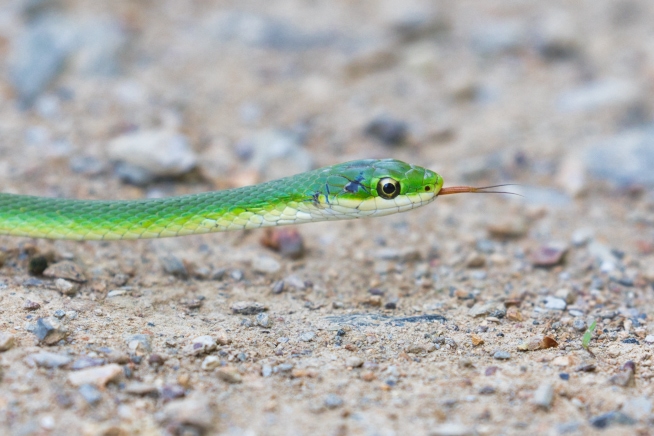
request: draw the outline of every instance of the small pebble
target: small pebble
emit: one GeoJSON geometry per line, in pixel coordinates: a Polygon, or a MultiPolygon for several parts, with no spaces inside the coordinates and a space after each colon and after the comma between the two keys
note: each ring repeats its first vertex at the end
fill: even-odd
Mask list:
{"type": "MultiPolygon", "coordinates": [[[[575,318],[572,325],[575,330],[579,332],[585,332],[587,328],[587,324],[584,319],[579,318],[575,318]]],[[[653,338],[654,340],[654,335],[653,338]]]]}
{"type": "Polygon", "coordinates": [[[157,388],[155,385],[147,383],[134,381],[129,383],[125,386],[124,391],[129,394],[136,395],[153,395],[157,393],[157,388]]]}
{"type": "Polygon", "coordinates": [[[242,270],[237,269],[230,271],[230,276],[233,280],[238,281],[239,281],[243,280],[244,276],[244,274],[242,270]]]}
{"type": "Polygon", "coordinates": [[[26,300],[23,305],[23,309],[27,311],[33,311],[37,310],[41,308],[41,305],[37,302],[32,301],[30,300],[26,300]]]}
{"type": "Polygon", "coordinates": [[[499,350],[494,353],[493,358],[497,360],[507,360],[511,358],[511,356],[509,352],[501,350],[499,350]]]}
{"type": "Polygon", "coordinates": [[[357,368],[361,367],[364,363],[364,360],[357,356],[351,356],[346,359],[346,366],[349,367],[353,368],[357,368]]]}
{"type": "Polygon", "coordinates": [[[45,277],[55,278],[59,278],[68,280],[79,283],[83,283],[87,281],[84,271],[75,263],[71,261],[62,261],[51,265],[42,272],[45,277]]]}
{"type": "Polygon", "coordinates": [[[221,363],[220,359],[216,356],[206,356],[201,365],[201,368],[206,371],[210,371],[220,367],[221,363]]]}
{"type": "Polygon", "coordinates": [[[61,321],[54,317],[50,317],[37,319],[36,325],[32,332],[35,334],[39,342],[49,345],[53,345],[68,336],[69,332],[68,330],[61,321]]]}
{"type": "Polygon", "coordinates": [[[284,257],[292,259],[300,259],[304,254],[305,250],[303,238],[297,229],[293,228],[268,228],[264,234],[264,237],[260,240],[261,244],[279,253],[284,257]]]}
{"type": "Polygon", "coordinates": [[[30,354],[25,359],[28,364],[32,366],[36,366],[44,368],[57,368],[69,364],[72,360],[70,356],[47,352],[40,352],[38,353],[30,354]]]}
{"type": "Polygon", "coordinates": [[[94,405],[100,402],[102,398],[102,395],[99,389],[95,386],[91,384],[84,384],[79,387],[79,392],[88,404],[94,405]]]}
{"type": "MultiPolygon", "coordinates": [[[[654,342],[654,335],[647,335],[644,340],[645,342],[649,344],[653,344],[654,342]]],[[[0,352],[1,350],[1,345],[0,346],[0,352]]],[[[1,344],[1,340],[0,343],[1,344]]]]}
{"type": "Polygon", "coordinates": [[[283,280],[279,280],[275,282],[274,283],[271,289],[271,290],[273,294],[280,294],[284,291],[285,283],[283,280]]]}
{"type": "Polygon", "coordinates": [[[58,319],[62,319],[66,314],[66,312],[60,309],[57,309],[52,315],[58,319]]]}
{"type": "Polygon", "coordinates": [[[161,396],[164,402],[165,403],[175,399],[181,398],[186,395],[186,391],[184,387],[177,384],[171,385],[164,385],[161,391],[161,396]]]}
{"type": "Polygon", "coordinates": [[[251,301],[239,301],[232,304],[231,309],[234,314],[245,315],[254,315],[268,310],[268,308],[260,303],[251,301]]]}
{"type": "Polygon", "coordinates": [[[316,336],[315,332],[311,331],[309,331],[302,333],[300,336],[300,340],[306,342],[308,342],[313,341],[316,336]]]}
{"type": "Polygon", "coordinates": [[[549,296],[548,295],[545,299],[545,307],[550,310],[564,310],[568,306],[567,305],[566,301],[560,298],[549,296]]]}
{"type": "Polygon", "coordinates": [[[532,403],[537,406],[547,410],[551,407],[554,395],[554,386],[549,383],[541,383],[533,394],[532,403]]]}
{"type": "Polygon", "coordinates": [[[237,384],[242,382],[242,377],[236,368],[232,367],[221,367],[216,371],[216,375],[222,380],[228,383],[233,384],[237,384]]]}
{"type": "Polygon", "coordinates": [[[152,352],[151,339],[151,335],[141,334],[136,334],[131,336],[126,340],[128,348],[132,354],[139,356],[143,356],[152,352]]]}
{"type": "Polygon", "coordinates": [[[472,252],[466,259],[465,264],[466,262],[466,267],[471,268],[480,268],[484,266],[486,262],[486,260],[484,256],[478,252],[472,252]]]}
{"type": "Polygon", "coordinates": [[[267,364],[263,364],[262,367],[261,373],[263,377],[269,377],[272,375],[273,371],[273,367],[267,364]]]}
{"type": "Polygon", "coordinates": [[[211,399],[206,396],[196,395],[185,399],[177,401],[171,401],[163,407],[161,420],[169,425],[182,426],[196,431],[192,433],[190,431],[182,434],[208,434],[213,426],[213,421],[216,414],[211,404],[211,399]]]}
{"type": "Polygon", "coordinates": [[[561,264],[568,250],[566,246],[552,243],[551,244],[538,247],[531,255],[531,261],[534,266],[549,268],[561,264]]]}
{"type": "Polygon", "coordinates": [[[262,313],[257,314],[255,318],[257,325],[264,328],[269,328],[272,326],[272,322],[268,314],[264,312],[260,312],[262,313]]]}
{"type": "Polygon", "coordinates": [[[339,407],[343,405],[344,401],[341,397],[335,394],[330,394],[325,395],[324,401],[323,401],[326,408],[330,409],[334,409],[339,407]]]}
{"type": "Polygon", "coordinates": [[[183,261],[173,255],[169,254],[160,258],[161,265],[166,273],[182,279],[186,279],[189,275],[188,270],[183,261]]]}
{"type": "Polygon", "coordinates": [[[102,366],[89,368],[78,371],[72,372],[68,375],[69,382],[75,386],[81,386],[85,384],[91,384],[100,387],[104,387],[109,382],[115,379],[123,373],[123,367],[117,364],[108,364],[102,366]]]}
{"type": "Polygon", "coordinates": [[[80,289],[80,284],[72,281],[61,278],[57,278],[55,281],[55,286],[62,294],[67,295],[73,295],[80,289]]]}
{"type": "Polygon", "coordinates": [[[187,346],[186,351],[187,354],[197,356],[203,354],[209,353],[217,348],[217,344],[215,340],[212,336],[205,335],[194,338],[189,346],[187,346]]]}
{"type": "Polygon", "coordinates": [[[85,356],[74,361],[70,368],[73,370],[80,370],[92,367],[100,366],[105,364],[106,360],[101,358],[85,356]]]}
{"type": "Polygon", "coordinates": [[[14,347],[15,343],[15,339],[14,335],[11,334],[6,332],[0,332],[0,352],[3,352],[8,350],[14,347]]]}
{"type": "Polygon", "coordinates": [[[261,255],[255,257],[252,261],[252,267],[253,271],[264,274],[273,274],[277,272],[281,269],[281,265],[278,261],[273,258],[268,256],[261,255]]]}

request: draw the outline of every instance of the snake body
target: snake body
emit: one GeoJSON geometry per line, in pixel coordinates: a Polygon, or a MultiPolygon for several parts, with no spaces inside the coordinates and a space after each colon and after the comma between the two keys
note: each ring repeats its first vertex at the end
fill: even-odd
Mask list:
{"type": "Polygon", "coordinates": [[[368,159],[343,163],[252,186],[169,198],[133,200],[126,201],[62,199],[0,193],[0,234],[38,238],[88,240],[107,240],[169,237],[232,230],[238,230],[330,220],[339,220],[387,215],[412,209],[433,201],[442,187],[443,179],[433,171],[393,159],[377,160],[368,159]]]}

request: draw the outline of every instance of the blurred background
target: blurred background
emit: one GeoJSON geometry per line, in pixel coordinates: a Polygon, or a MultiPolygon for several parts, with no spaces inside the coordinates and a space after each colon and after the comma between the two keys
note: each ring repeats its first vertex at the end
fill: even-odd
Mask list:
{"type": "Polygon", "coordinates": [[[119,182],[148,187],[150,196],[166,194],[168,180],[207,183],[219,188],[248,184],[354,158],[393,157],[430,167],[445,176],[446,183],[519,180],[530,202],[564,203],[600,183],[619,188],[640,189],[654,184],[654,135],[651,94],[654,65],[653,5],[647,1],[484,1],[299,1],[160,1],[6,0],[0,6],[0,172],[7,176],[5,191],[24,191],[27,182],[31,190],[54,195],[115,196],[110,184],[119,182]],[[84,187],[64,183],[67,177],[85,178],[84,187]]]}

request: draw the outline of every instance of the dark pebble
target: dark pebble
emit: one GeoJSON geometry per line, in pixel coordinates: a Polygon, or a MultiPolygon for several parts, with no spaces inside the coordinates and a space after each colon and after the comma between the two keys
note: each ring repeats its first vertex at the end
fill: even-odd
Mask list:
{"type": "Polygon", "coordinates": [[[38,255],[32,258],[31,258],[29,262],[28,269],[29,274],[34,275],[40,275],[44,272],[48,265],[48,261],[46,257],[42,255],[38,255]]]}
{"type": "Polygon", "coordinates": [[[499,369],[499,367],[495,366],[490,366],[485,369],[485,375],[487,376],[491,376],[495,374],[499,369]]]}
{"type": "Polygon", "coordinates": [[[164,364],[164,359],[161,355],[157,354],[151,354],[148,359],[148,362],[150,366],[160,366],[164,364]]]}
{"type": "Polygon", "coordinates": [[[560,373],[559,375],[560,379],[567,381],[568,381],[570,377],[568,373],[560,373]]]}
{"type": "Polygon", "coordinates": [[[178,258],[172,255],[166,255],[161,258],[160,261],[165,272],[179,278],[185,279],[188,278],[188,271],[186,267],[182,261],[178,258]]]}
{"type": "Polygon", "coordinates": [[[41,306],[39,303],[31,301],[32,300],[26,300],[23,305],[23,309],[27,311],[33,311],[37,310],[41,308],[41,306]]]}
{"type": "Polygon", "coordinates": [[[387,302],[384,307],[388,310],[393,310],[397,309],[397,303],[393,301],[389,301],[391,302],[387,302]]]}
{"type": "Polygon", "coordinates": [[[272,287],[272,293],[275,294],[281,294],[284,290],[285,284],[283,280],[279,280],[274,283],[272,287]]]}
{"type": "Polygon", "coordinates": [[[408,133],[408,126],[406,122],[394,119],[386,116],[382,116],[374,119],[365,127],[365,134],[374,138],[386,145],[401,145],[407,139],[408,133]]]}
{"type": "Polygon", "coordinates": [[[175,399],[180,398],[185,396],[186,392],[184,388],[180,385],[175,384],[171,385],[166,385],[162,388],[161,395],[164,402],[168,402],[175,399]]]}
{"type": "Polygon", "coordinates": [[[479,390],[479,394],[484,395],[491,395],[495,393],[496,391],[496,389],[494,387],[490,386],[484,386],[479,390]]]}
{"type": "Polygon", "coordinates": [[[637,421],[625,414],[621,412],[612,411],[607,413],[590,418],[589,423],[594,427],[598,429],[604,429],[608,427],[613,424],[630,425],[634,425],[637,421]]]}
{"type": "Polygon", "coordinates": [[[637,339],[633,338],[627,338],[623,340],[622,339],[622,343],[629,344],[634,344],[639,345],[639,341],[637,339]]]}

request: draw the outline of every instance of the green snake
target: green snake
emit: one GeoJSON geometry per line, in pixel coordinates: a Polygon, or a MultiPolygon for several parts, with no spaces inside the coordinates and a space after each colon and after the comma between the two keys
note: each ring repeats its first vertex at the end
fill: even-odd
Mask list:
{"type": "Polygon", "coordinates": [[[347,162],[252,186],[159,199],[123,200],[87,200],[52,198],[0,193],[0,234],[38,238],[84,240],[104,240],[158,238],[324,221],[381,216],[407,211],[430,203],[439,195],[478,191],[485,188],[459,187],[443,188],[443,178],[431,170],[392,159],[377,160],[369,159],[347,162]]]}

